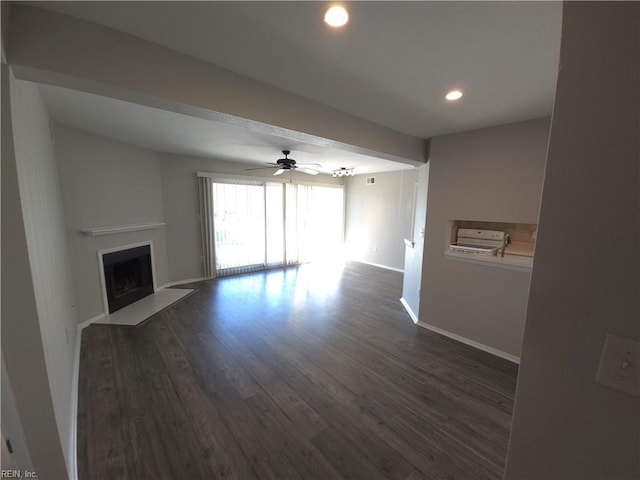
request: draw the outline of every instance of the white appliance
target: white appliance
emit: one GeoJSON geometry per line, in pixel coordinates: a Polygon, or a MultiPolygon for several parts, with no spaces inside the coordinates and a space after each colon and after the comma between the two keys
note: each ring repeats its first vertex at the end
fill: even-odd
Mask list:
{"type": "Polygon", "coordinates": [[[456,242],[450,245],[450,250],[461,253],[476,255],[482,255],[495,256],[500,252],[503,257],[506,245],[509,243],[509,236],[506,232],[500,231],[476,229],[459,228],[457,234],[456,242]]]}

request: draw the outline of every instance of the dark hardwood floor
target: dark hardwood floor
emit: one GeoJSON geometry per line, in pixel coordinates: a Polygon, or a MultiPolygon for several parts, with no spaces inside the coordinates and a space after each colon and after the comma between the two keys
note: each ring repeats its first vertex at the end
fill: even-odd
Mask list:
{"type": "Polygon", "coordinates": [[[135,479],[187,478],[218,479],[341,479],[502,479],[509,433],[517,370],[516,365],[415,326],[399,302],[402,274],[352,262],[342,268],[313,265],[226,278],[189,285],[199,290],[138,327],[91,326],[83,330],[80,361],[78,431],[78,466],[80,479],[124,478],[135,479]]]}

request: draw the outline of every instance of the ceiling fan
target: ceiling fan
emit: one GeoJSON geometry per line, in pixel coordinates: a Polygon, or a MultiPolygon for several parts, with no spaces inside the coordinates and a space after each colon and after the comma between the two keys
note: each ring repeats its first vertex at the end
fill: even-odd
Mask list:
{"type": "Polygon", "coordinates": [[[318,170],[310,167],[314,167],[321,168],[321,165],[308,163],[302,164],[297,164],[295,160],[287,157],[292,153],[288,150],[282,150],[284,157],[277,160],[275,163],[271,162],[265,162],[269,167],[262,167],[246,169],[247,170],[257,170],[269,168],[277,168],[273,175],[280,175],[286,172],[296,170],[300,172],[312,175],[316,175],[320,172],[318,170]]]}

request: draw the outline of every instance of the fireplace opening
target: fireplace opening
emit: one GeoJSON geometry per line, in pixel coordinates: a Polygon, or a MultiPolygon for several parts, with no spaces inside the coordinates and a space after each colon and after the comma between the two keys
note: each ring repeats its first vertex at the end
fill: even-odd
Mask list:
{"type": "Polygon", "coordinates": [[[152,270],[150,245],[136,247],[102,255],[103,262],[106,294],[107,292],[108,308],[110,314],[154,292],[152,270]]]}

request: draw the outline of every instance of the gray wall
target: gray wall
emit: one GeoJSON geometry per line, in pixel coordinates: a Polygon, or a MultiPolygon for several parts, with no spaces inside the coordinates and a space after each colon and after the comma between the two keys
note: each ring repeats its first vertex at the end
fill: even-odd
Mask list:
{"type": "Polygon", "coordinates": [[[449,243],[450,231],[448,222],[455,219],[520,223],[537,223],[549,131],[549,119],[539,119],[433,138],[431,146],[426,237],[419,317],[419,321],[516,357],[520,355],[530,277],[530,272],[509,270],[445,259],[444,252],[449,243]]]}
{"type": "Polygon", "coordinates": [[[346,221],[345,236],[348,258],[400,270],[404,269],[404,238],[409,238],[411,233],[414,196],[414,186],[417,181],[418,173],[417,169],[362,175],[358,175],[348,178],[346,192],[346,221]],[[367,186],[365,178],[375,176],[375,184],[367,186]]]}
{"type": "MultiPolygon", "coordinates": [[[[245,165],[226,161],[168,154],[160,154],[164,208],[166,224],[167,252],[170,276],[169,281],[177,281],[203,277],[203,269],[201,259],[202,251],[201,244],[197,179],[197,171],[218,173],[269,179],[268,170],[248,171],[244,169],[255,167],[255,165],[245,165]]],[[[319,175],[315,177],[309,175],[294,173],[294,181],[339,185],[343,183],[342,179],[335,179],[326,175],[319,175]]]]}
{"type": "MultiPolygon", "coordinates": [[[[97,256],[99,250],[153,240],[157,286],[170,282],[202,277],[199,213],[196,173],[202,171],[266,178],[265,171],[245,171],[249,166],[225,161],[156,153],[63,125],[55,124],[56,152],[63,191],[68,243],[73,254],[71,264],[78,300],[78,317],[81,322],[104,313],[97,256]],[[133,224],[165,221],[167,226],[157,229],[92,237],[79,233],[82,228],[133,224]]],[[[297,180],[341,185],[342,180],[323,175],[319,178],[298,174],[297,180]]]]}
{"type": "MultiPolygon", "coordinates": [[[[21,417],[13,390],[12,382],[7,369],[7,362],[4,357],[4,348],[2,348],[0,388],[1,421],[2,439],[3,444],[0,454],[2,469],[34,470],[34,466],[29,447],[26,440],[21,417]],[[9,438],[13,452],[9,454],[6,442],[4,441],[9,438]]],[[[61,463],[63,462],[61,453],[61,463]]],[[[42,388],[41,385],[36,388],[42,388]]],[[[55,435],[55,429],[53,431],[55,435]]]]}
{"type": "Polygon", "coordinates": [[[506,478],[640,479],[640,399],[594,382],[606,332],[636,339],[640,339],[639,282],[640,246],[639,175],[639,48],[640,6],[637,2],[621,3],[565,2],[559,75],[541,208],[535,266],[533,271],[507,467],[506,478]]]}
{"type": "Polygon", "coordinates": [[[14,80],[3,64],[2,98],[3,102],[2,145],[2,348],[6,371],[18,408],[24,436],[29,446],[29,455],[40,478],[65,478],[73,468],[75,453],[70,451],[71,413],[73,390],[73,367],[76,338],[76,316],[73,306],[73,293],[64,226],[63,210],[48,116],[36,85],[14,80]]]}
{"type": "Polygon", "coordinates": [[[241,125],[255,130],[282,136],[292,135],[300,140],[320,146],[333,145],[350,151],[384,158],[418,166],[425,162],[425,141],[387,128],[186,55],[113,29],[79,19],[23,5],[12,5],[9,41],[9,56],[19,78],[78,89],[192,115],[241,125]]]}
{"type": "Polygon", "coordinates": [[[98,258],[98,250],[124,246],[146,241],[153,241],[155,275],[158,288],[166,283],[169,277],[164,228],[97,236],[88,236],[81,233],[80,228],[126,225],[164,221],[161,173],[159,158],[155,153],[103,137],[62,125],[55,124],[56,155],[59,167],[63,194],[68,244],[72,252],[71,265],[77,298],[78,319],[84,321],[104,313],[98,258]]]}
{"type": "Polygon", "coordinates": [[[0,52],[3,65],[6,61],[6,53],[8,45],[8,36],[10,12],[11,4],[8,2],[2,2],[0,5],[0,46],[1,52],[0,52]]]}
{"type": "Polygon", "coordinates": [[[424,262],[423,263],[426,220],[427,210],[427,200],[429,177],[429,172],[430,162],[425,165],[418,168],[418,174],[414,216],[413,220],[413,238],[408,238],[416,243],[411,247],[405,247],[403,286],[402,298],[406,308],[408,308],[412,316],[414,321],[419,318],[420,298],[420,294],[424,262]]]}

